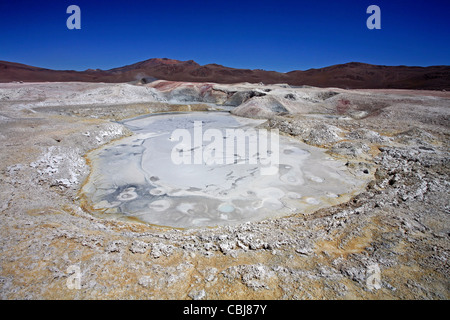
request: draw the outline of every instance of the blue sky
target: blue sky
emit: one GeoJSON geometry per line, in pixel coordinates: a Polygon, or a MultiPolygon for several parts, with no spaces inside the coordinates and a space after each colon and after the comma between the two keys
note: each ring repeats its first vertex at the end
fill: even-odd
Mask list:
{"type": "Polygon", "coordinates": [[[165,0],[95,1],[75,0],[43,1],[1,0],[0,5],[0,60],[13,61],[46,68],[82,70],[93,68],[109,69],[156,57],[183,60],[194,60],[201,64],[216,63],[231,67],[280,71],[303,70],[354,61],[374,64],[427,66],[450,64],[450,0],[386,1],[375,0],[295,1],[254,1],[236,0],[218,1],[213,0],[171,1],[165,0]],[[367,7],[374,4],[381,8],[381,30],[370,30],[366,28],[367,7]],[[81,8],[81,30],[70,30],[66,27],[67,7],[74,4],[81,8]]]}

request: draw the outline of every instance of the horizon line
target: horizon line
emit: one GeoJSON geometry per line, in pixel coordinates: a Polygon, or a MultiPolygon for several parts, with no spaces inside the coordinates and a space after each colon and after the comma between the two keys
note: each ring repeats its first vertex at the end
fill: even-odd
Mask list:
{"type": "Polygon", "coordinates": [[[66,71],[85,72],[89,70],[98,71],[109,71],[115,69],[133,65],[139,63],[151,60],[172,60],[177,61],[182,63],[191,62],[191,61],[201,66],[216,65],[231,69],[252,70],[252,71],[259,70],[270,72],[287,73],[297,71],[305,71],[321,69],[334,66],[345,65],[354,63],[358,64],[362,64],[374,66],[389,67],[415,67],[419,68],[438,67],[449,67],[450,65],[425,65],[427,66],[419,65],[399,65],[377,64],[370,63],[358,61],[351,61],[347,62],[328,65],[321,67],[317,67],[305,69],[293,69],[285,72],[281,71],[258,68],[251,69],[249,68],[241,68],[226,66],[218,63],[214,63],[200,64],[193,59],[183,60],[174,59],[165,57],[161,58],[157,57],[147,59],[143,60],[134,62],[120,66],[114,67],[107,69],[94,68],[78,69],[55,69],[33,65],[21,62],[2,60],[0,62],[12,63],[49,70],[56,71],[66,71]]]}

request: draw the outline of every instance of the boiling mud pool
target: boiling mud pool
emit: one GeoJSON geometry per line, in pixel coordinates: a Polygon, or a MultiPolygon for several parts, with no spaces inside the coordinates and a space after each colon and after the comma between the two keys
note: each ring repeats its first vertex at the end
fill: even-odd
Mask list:
{"type": "Polygon", "coordinates": [[[263,121],[236,117],[226,113],[165,114],[132,119],[122,122],[135,134],[105,146],[88,155],[92,165],[92,172],[82,191],[91,208],[102,216],[114,219],[134,219],[156,225],[185,228],[226,225],[290,215],[297,213],[309,213],[319,208],[336,204],[348,200],[349,195],[360,190],[367,182],[350,174],[343,161],[336,160],[327,155],[323,149],[312,147],[287,137],[274,135],[266,131],[259,131],[254,128],[263,121]],[[235,139],[230,133],[247,133],[247,139],[235,139]],[[268,133],[261,136],[259,132],[268,133]]]}

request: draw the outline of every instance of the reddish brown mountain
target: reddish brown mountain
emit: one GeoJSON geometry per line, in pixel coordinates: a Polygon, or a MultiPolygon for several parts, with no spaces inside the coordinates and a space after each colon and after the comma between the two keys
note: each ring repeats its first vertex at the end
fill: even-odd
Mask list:
{"type": "Polygon", "coordinates": [[[127,82],[145,79],[149,80],[153,78],[176,81],[231,83],[246,82],[257,83],[262,82],[267,84],[276,83],[285,83],[296,86],[307,85],[321,87],[334,87],[359,89],[380,88],[450,90],[450,66],[413,67],[405,66],[383,66],[352,62],[318,69],[312,69],[304,71],[294,71],[283,73],[272,71],[228,68],[217,64],[200,65],[193,61],[181,61],[164,58],[162,59],[156,58],[109,70],[90,69],[85,71],[55,70],[40,68],[12,62],[0,61],[0,82],[22,81],[29,82],[54,81],[118,82],[127,82]]]}

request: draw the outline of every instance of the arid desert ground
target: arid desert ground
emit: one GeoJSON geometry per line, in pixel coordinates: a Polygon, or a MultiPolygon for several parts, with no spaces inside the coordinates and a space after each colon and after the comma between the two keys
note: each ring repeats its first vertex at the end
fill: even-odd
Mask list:
{"type": "Polygon", "coordinates": [[[354,90],[253,83],[225,84],[177,82],[161,80],[143,84],[62,82],[0,83],[0,299],[450,299],[449,253],[450,221],[449,173],[450,93],[444,91],[364,89],[354,90]],[[128,220],[111,219],[95,210],[81,191],[91,172],[89,153],[134,134],[119,121],[151,113],[229,111],[236,116],[262,119],[261,128],[278,129],[281,134],[311,146],[321,148],[330,157],[343,162],[350,174],[368,180],[357,192],[342,196],[343,202],[310,212],[296,212],[287,216],[218,227],[188,228],[169,228],[128,220]],[[79,288],[71,286],[74,272],[78,272],[79,288]]]}

